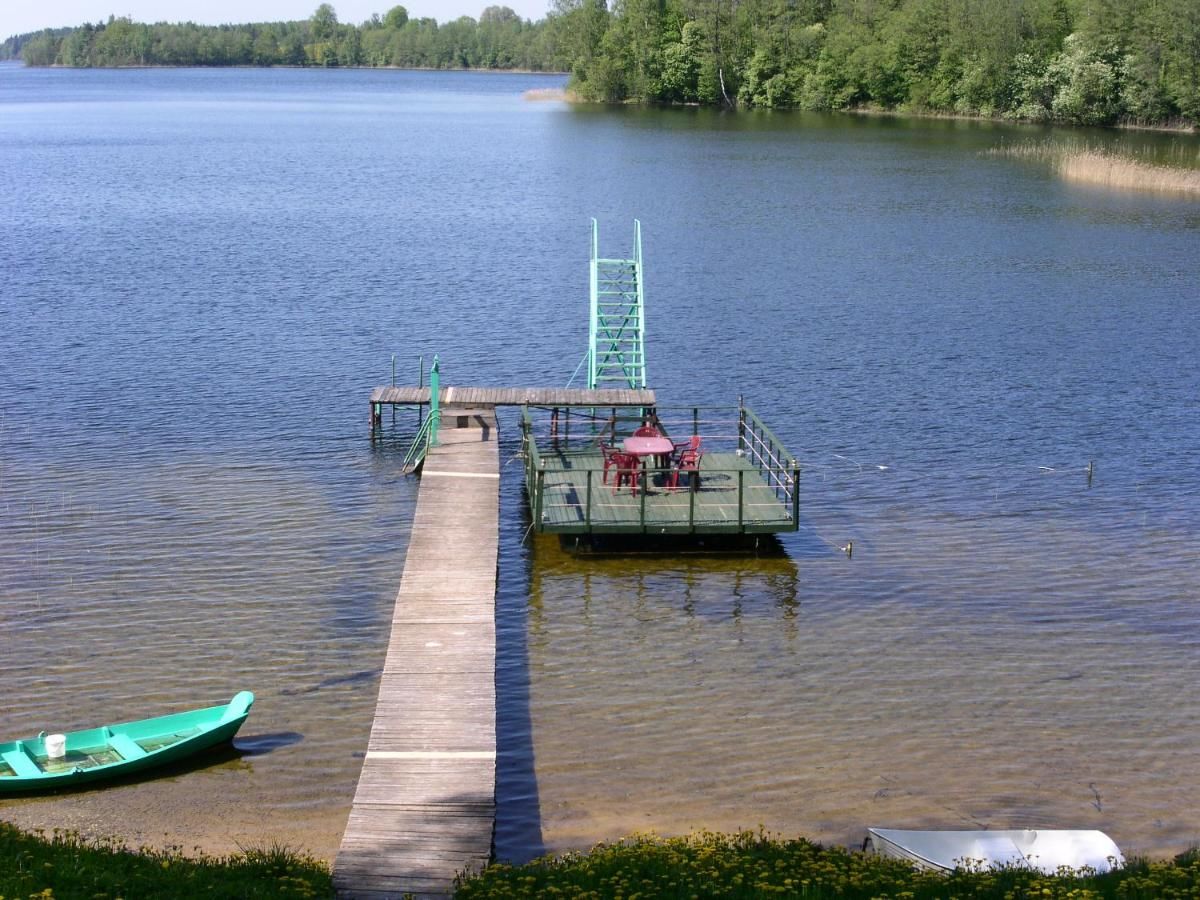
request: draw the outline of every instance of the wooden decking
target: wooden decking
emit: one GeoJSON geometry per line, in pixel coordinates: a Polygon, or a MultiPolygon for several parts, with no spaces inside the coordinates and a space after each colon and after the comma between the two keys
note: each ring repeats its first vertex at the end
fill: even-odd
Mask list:
{"type": "Polygon", "coordinates": [[[499,472],[495,416],[472,409],[470,417],[458,418],[446,408],[438,445],[427,454],[403,576],[394,609],[391,632],[369,744],[334,871],[334,882],[340,898],[448,897],[455,873],[484,866],[491,854],[495,814],[495,601],[498,532],[499,472]]]}
{"type": "MultiPolygon", "coordinates": [[[[643,389],[586,389],[519,387],[500,388],[482,387],[441,387],[438,399],[442,405],[484,406],[519,405],[558,407],[654,407],[655,391],[643,389]]],[[[369,398],[372,405],[410,405],[429,404],[431,397],[430,387],[376,387],[369,398]]]]}
{"type": "Polygon", "coordinates": [[[796,528],[791,509],[746,458],[732,452],[706,454],[701,463],[700,487],[695,492],[686,487],[670,488],[667,471],[651,472],[645,479],[646,490],[635,493],[626,485],[614,491],[615,477],[610,473],[608,484],[603,481],[603,458],[597,451],[561,453],[543,451],[539,459],[545,465],[536,475],[532,493],[540,507],[535,510],[537,530],[570,534],[589,533],[707,534],[757,533],[787,531],[796,528]]]}

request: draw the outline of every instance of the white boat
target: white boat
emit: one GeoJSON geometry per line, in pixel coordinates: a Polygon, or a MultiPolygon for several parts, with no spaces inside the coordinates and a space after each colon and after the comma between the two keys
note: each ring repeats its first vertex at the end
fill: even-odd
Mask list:
{"type": "Polygon", "coordinates": [[[990,868],[1000,866],[1028,867],[1052,875],[1064,866],[1076,870],[1086,867],[1099,873],[1123,866],[1124,860],[1118,847],[1106,834],[1097,830],[981,830],[942,831],[868,828],[863,850],[886,856],[907,860],[919,868],[947,871],[957,868],[990,868]]]}

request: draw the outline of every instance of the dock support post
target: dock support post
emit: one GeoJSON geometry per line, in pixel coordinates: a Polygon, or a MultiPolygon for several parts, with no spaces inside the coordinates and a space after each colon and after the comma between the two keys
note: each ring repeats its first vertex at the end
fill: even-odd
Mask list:
{"type": "Polygon", "coordinates": [[[791,460],[792,478],[792,521],[794,525],[798,525],[799,509],[799,488],[798,483],[800,472],[801,471],[795,459],[791,460]]]}
{"type": "Polygon", "coordinates": [[[743,529],[744,517],[744,480],[745,470],[740,468],[738,470],[738,528],[740,533],[743,529]]]}
{"type": "Polygon", "coordinates": [[[542,460],[537,472],[535,496],[534,519],[534,526],[536,530],[542,522],[542,516],[544,497],[545,471],[545,461],[542,460]]]}
{"type": "Polygon", "coordinates": [[[688,493],[689,497],[689,530],[694,532],[695,528],[695,504],[697,495],[694,484],[695,473],[691,473],[689,477],[688,493]]]}
{"type": "Polygon", "coordinates": [[[739,441],[738,446],[742,449],[746,448],[745,432],[746,430],[746,418],[744,402],[744,396],[739,394],[738,399],[738,433],[739,441]]]}
{"type": "Polygon", "coordinates": [[[643,533],[646,529],[646,501],[648,482],[646,469],[646,465],[640,465],[637,478],[640,483],[641,488],[640,495],[640,523],[643,533]]]}
{"type": "Polygon", "coordinates": [[[590,469],[587,472],[586,499],[586,504],[584,514],[584,519],[585,525],[590,533],[591,527],[591,515],[593,499],[593,482],[594,470],[590,469]]]}

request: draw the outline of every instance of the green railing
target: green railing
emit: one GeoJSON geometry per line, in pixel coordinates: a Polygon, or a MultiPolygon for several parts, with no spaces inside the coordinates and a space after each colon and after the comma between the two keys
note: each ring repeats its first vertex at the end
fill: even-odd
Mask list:
{"type": "Polygon", "coordinates": [[[791,507],[793,518],[798,520],[799,508],[799,467],[795,458],[790,455],[768,426],[739,399],[739,450],[755,467],[780,500],[791,507]]]}
{"type": "Polygon", "coordinates": [[[403,460],[401,470],[407,472],[414,470],[423,462],[429,447],[437,445],[440,420],[440,358],[435,355],[430,371],[430,412],[421,424],[403,460]]]}
{"type": "Polygon", "coordinates": [[[422,423],[402,463],[401,471],[406,473],[416,469],[423,461],[430,445],[430,439],[434,420],[433,416],[428,416],[422,423]]]}

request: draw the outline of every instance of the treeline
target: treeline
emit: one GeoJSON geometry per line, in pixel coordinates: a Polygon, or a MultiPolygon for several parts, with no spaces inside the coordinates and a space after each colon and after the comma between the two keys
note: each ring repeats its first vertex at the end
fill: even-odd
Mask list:
{"type": "Polygon", "coordinates": [[[238,25],[204,26],[193,24],[139,23],[127,18],[110,18],[106,23],[40,32],[11,38],[0,47],[0,59],[19,57],[32,66],[61,65],[75,67],[168,66],[391,66],[415,68],[483,68],[564,71],[570,60],[561,52],[561,22],[528,22],[504,5],[487,7],[478,20],[466,16],[441,25],[431,18],[410,19],[403,5],[359,25],[340,23],[332,5],[324,2],[308,20],[238,25]]]}
{"type": "Polygon", "coordinates": [[[314,65],[521,69],[572,72],[572,87],[584,99],[825,110],[865,107],[1075,123],[1200,123],[1200,0],[611,0],[556,0],[556,9],[537,22],[523,20],[507,6],[488,6],[477,21],[467,16],[441,25],[431,18],[410,19],[402,5],[357,26],[341,23],[327,2],[305,21],[245,25],[139,24],[127,18],[11,38],[0,49],[0,58],[22,57],[28,65],[107,66],[314,65]]]}
{"type": "Polygon", "coordinates": [[[1106,125],[1124,120],[1152,123],[1200,121],[1200,2],[1196,0],[616,0],[611,11],[602,0],[560,0],[557,15],[566,21],[573,88],[586,99],[827,110],[871,106],[880,108],[1106,125]]]}

